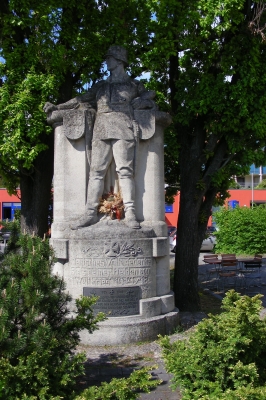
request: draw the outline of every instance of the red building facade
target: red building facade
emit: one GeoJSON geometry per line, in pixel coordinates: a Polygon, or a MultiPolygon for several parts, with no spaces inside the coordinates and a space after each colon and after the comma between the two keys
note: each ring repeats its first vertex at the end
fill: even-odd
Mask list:
{"type": "Polygon", "coordinates": [[[2,188],[0,188],[0,220],[4,220],[7,219],[11,220],[14,218],[15,210],[21,208],[20,193],[19,189],[18,191],[18,195],[10,195],[8,194],[6,189],[2,188]]]}
{"type": "MultiPolygon", "coordinates": [[[[226,200],[226,205],[230,204],[228,205],[234,207],[238,204],[241,208],[245,206],[250,208],[252,204],[266,204],[266,189],[236,189],[234,190],[229,190],[230,198],[226,200]]],[[[176,226],[179,210],[179,193],[175,197],[175,201],[172,207],[166,205],[165,220],[168,225],[176,226]]],[[[209,226],[212,222],[210,217],[209,226]]]]}

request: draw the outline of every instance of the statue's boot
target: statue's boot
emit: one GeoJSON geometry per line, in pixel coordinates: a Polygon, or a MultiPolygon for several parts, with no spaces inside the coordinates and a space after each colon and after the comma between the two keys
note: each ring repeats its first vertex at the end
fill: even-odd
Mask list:
{"type": "Polygon", "coordinates": [[[86,207],[85,214],[78,219],[76,223],[71,226],[71,229],[74,230],[81,228],[82,228],[95,224],[99,221],[97,214],[97,210],[99,202],[99,198],[101,197],[103,189],[103,180],[101,179],[96,179],[93,177],[89,180],[88,191],[89,195],[88,196],[88,201],[86,205],[86,207]]]}
{"type": "Polygon", "coordinates": [[[125,209],[125,221],[124,221],[126,225],[130,228],[134,229],[138,229],[140,228],[140,224],[137,220],[135,214],[135,210],[132,208],[127,208],[129,209],[125,209]]]}
{"type": "Polygon", "coordinates": [[[135,229],[139,229],[140,225],[136,218],[135,211],[135,184],[133,178],[127,178],[120,179],[119,183],[121,187],[124,206],[125,206],[125,219],[124,221],[126,225],[130,228],[135,229]]]}
{"type": "Polygon", "coordinates": [[[86,212],[82,217],[77,220],[76,224],[73,224],[71,227],[72,230],[76,230],[80,228],[86,227],[94,224],[98,222],[97,212],[96,211],[90,212],[92,213],[86,212]]]}

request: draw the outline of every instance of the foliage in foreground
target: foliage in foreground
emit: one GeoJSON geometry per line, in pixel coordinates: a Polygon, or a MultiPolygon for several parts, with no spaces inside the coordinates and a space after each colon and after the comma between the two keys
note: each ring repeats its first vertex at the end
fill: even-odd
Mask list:
{"type": "Polygon", "coordinates": [[[163,381],[157,380],[151,380],[151,375],[147,372],[155,367],[146,367],[139,370],[134,371],[128,378],[123,378],[119,379],[115,378],[109,383],[103,382],[100,387],[94,386],[87,389],[79,396],[75,400],[131,400],[136,400],[139,396],[139,391],[150,392],[150,389],[154,388],[163,381]]]}
{"type": "Polygon", "coordinates": [[[223,208],[215,213],[214,218],[219,228],[220,229],[216,232],[217,242],[215,249],[217,253],[227,253],[246,254],[250,255],[258,253],[266,253],[266,244],[265,240],[266,234],[266,208],[263,204],[252,208],[242,207],[238,207],[234,209],[228,208],[223,208]]]}
{"type": "Polygon", "coordinates": [[[222,305],[224,312],[216,316],[211,315],[198,324],[196,328],[187,341],[180,341],[170,344],[169,337],[162,338],[161,342],[167,370],[174,375],[173,382],[175,387],[180,384],[183,395],[182,399],[212,400],[262,400],[266,398],[266,321],[260,319],[259,314],[262,307],[259,294],[255,297],[241,296],[233,290],[227,293],[222,305]]]}
{"type": "Polygon", "coordinates": [[[51,274],[51,269],[54,262],[54,255],[48,241],[35,236],[23,235],[19,234],[19,225],[17,221],[12,223],[1,223],[12,233],[8,245],[7,250],[2,259],[0,269],[0,399],[19,400],[23,398],[28,400],[75,399],[80,400],[93,399],[134,400],[137,396],[137,391],[147,391],[158,385],[160,381],[151,380],[151,376],[148,372],[151,367],[136,371],[127,379],[114,379],[109,384],[105,383],[100,386],[87,389],[77,398],[78,388],[77,379],[84,374],[84,368],[85,354],[74,354],[74,350],[79,342],[79,333],[80,329],[87,329],[91,334],[97,327],[97,323],[105,318],[101,312],[95,318],[91,310],[97,299],[93,297],[82,297],[76,301],[76,316],[71,318],[68,306],[71,296],[65,292],[64,280],[51,274]]]}
{"type": "Polygon", "coordinates": [[[44,399],[58,396],[70,398],[75,386],[75,379],[83,373],[82,363],[86,357],[82,354],[74,355],[73,351],[79,342],[79,331],[84,328],[92,332],[96,329],[98,321],[104,318],[102,314],[94,317],[92,313],[92,306],[95,302],[96,298],[82,297],[76,301],[77,310],[74,318],[70,318],[67,304],[71,299],[70,295],[65,292],[65,285],[62,279],[51,274],[51,268],[54,261],[53,252],[47,240],[42,241],[39,237],[34,237],[26,235],[17,235],[19,250],[8,252],[1,263],[0,276],[0,311],[1,315],[0,324],[0,370],[1,392],[2,398],[13,399],[27,397],[44,399]]]}

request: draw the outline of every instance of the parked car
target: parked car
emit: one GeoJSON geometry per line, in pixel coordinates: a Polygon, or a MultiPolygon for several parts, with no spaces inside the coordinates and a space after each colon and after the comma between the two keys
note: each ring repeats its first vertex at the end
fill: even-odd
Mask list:
{"type": "Polygon", "coordinates": [[[213,234],[217,231],[217,228],[214,226],[208,226],[206,232],[208,235],[213,234]]]}
{"type": "Polygon", "coordinates": [[[169,240],[170,250],[172,251],[173,248],[176,247],[177,230],[177,229],[176,227],[175,230],[172,231],[169,235],[169,240]]]}
{"type": "Polygon", "coordinates": [[[3,256],[6,246],[11,234],[11,232],[4,230],[1,229],[0,232],[0,256],[3,256]]]}
{"type": "Polygon", "coordinates": [[[200,249],[200,251],[213,251],[216,244],[216,237],[213,235],[211,235],[204,240],[203,239],[202,245],[200,249]]]}
{"type": "MultiPolygon", "coordinates": [[[[214,248],[216,244],[216,239],[214,235],[210,235],[205,239],[203,240],[202,245],[200,249],[200,251],[213,251],[214,248]]],[[[176,236],[175,236],[172,241],[170,241],[170,251],[174,253],[176,252],[176,236]]],[[[169,239],[170,240],[170,236],[169,239]]]]}
{"type": "Polygon", "coordinates": [[[168,226],[168,236],[169,236],[174,232],[176,232],[177,228],[175,226],[169,225],[168,226]]]}
{"type": "Polygon", "coordinates": [[[11,233],[10,231],[6,231],[2,229],[1,231],[0,229],[0,242],[2,242],[6,243],[7,241],[10,237],[11,233]]]}

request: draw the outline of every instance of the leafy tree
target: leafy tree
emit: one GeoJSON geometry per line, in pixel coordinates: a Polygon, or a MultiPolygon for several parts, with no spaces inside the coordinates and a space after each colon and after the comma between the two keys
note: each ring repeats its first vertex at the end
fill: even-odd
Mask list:
{"type": "MultiPolygon", "coordinates": [[[[227,196],[231,176],[246,174],[252,162],[263,165],[265,161],[266,134],[265,129],[266,117],[265,104],[266,58],[265,45],[261,29],[254,29],[253,21],[258,21],[257,16],[259,12],[260,26],[264,26],[266,14],[261,8],[262,2],[243,0],[213,0],[181,1],[163,0],[150,3],[156,17],[151,22],[154,33],[152,49],[145,54],[145,63],[150,66],[152,73],[150,85],[156,88],[166,96],[174,121],[171,133],[171,140],[166,146],[170,155],[173,141],[179,150],[178,161],[180,172],[180,205],[178,223],[178,244],[176,253],[174,287],[177,306],[182,310],[194,310],[200,307],[197,285],[198,271],[198,255],[205,233],[212,206],[216,204],[222,204],[227,196]]],[[[173,164],[176,163],[176,152],[173,156],[173,164]]]]}
{"type": "Polygon", "coordinates": [[[266,253],[266,247],[265,239],[266,235],[266,209],[264,205],[259,205],[252,208],[240,207],[233,209],[223,207],[220,211],[215,212],[214,217],[215,220],[219,229],[216,233],[217,240],[216,249],[217,253],[231,253],[253,255],[257,253],[266,253]]]}
{"type": "Polygon", "coordinates": [[[212,400],[261,400],[265,399],[266,393],[265,353],[266,349],[265,341],[266,337],[266,322],[260,318],[261,303],[260,294],[254,297],[242,296],[233,291],[228,291],[222,305],[224,312],[215,316],[211,315],[198,324],[195,330],[187,340],[170,343],[169,337],[162,338],[163,353],[167,370],[173,374],[173,381],[174,387],[180,384],[183,395],[182,399],[212,400]]]}
{"type": "Polygon", "coordinates": [[[123,44],[127,46],[134,61],[133,67],[136,74],[140,73],[143,68],[138,57],[142,44],[148,42],[147,21],[151,16],[144,0],[109,0],[105,2],[93,0],[88,1],[82,0],[46,0],[41,2],[34,0],[2,0],[0,6],[0,149],[1,156],[0,172],[6,186],[12,193],[20,183],[22,205],[21,210],[22,228],[37,232],[41,237],[47,230],[47,216],[50,198],[51,183],[53,175],[53,136],[51,128],[47,126],[42,107],[47,100],[56,103],[65,102],[105,75],[102,63],[107,48],[112,44],[123,44]]]}

